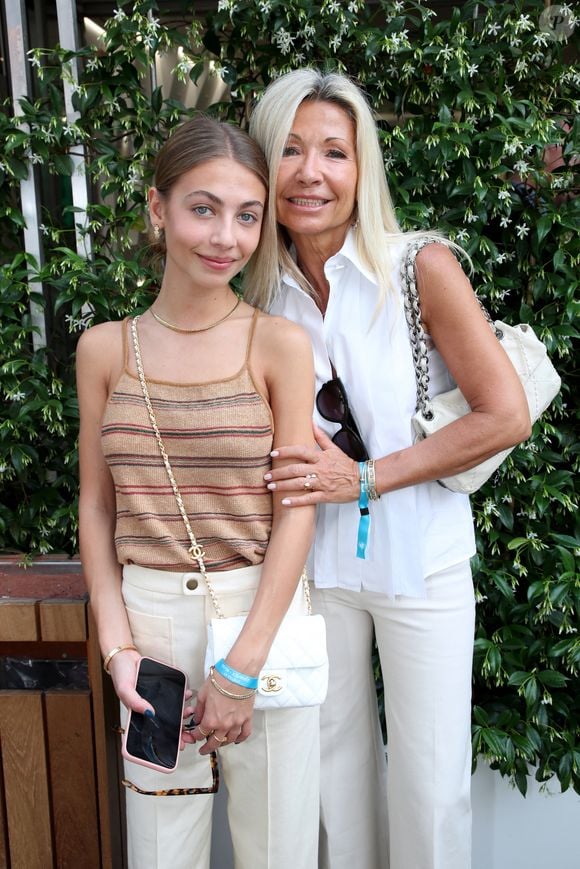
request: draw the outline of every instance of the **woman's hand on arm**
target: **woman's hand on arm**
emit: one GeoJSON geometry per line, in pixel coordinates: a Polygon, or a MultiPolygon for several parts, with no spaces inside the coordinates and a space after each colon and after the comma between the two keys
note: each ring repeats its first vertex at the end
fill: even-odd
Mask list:
{"type": "Polygon", "coordinates": [[[335,445],[322,429],[313,424],[317,448],[300,445],[279,447],[276,453],[284,464],[265,476],[270,490],[274,491],[283,498],[281,503],[285,506],[301,506],[326,502],[335,503],[343,503],[358,500],[360,492],[360,474],[358,464],[335,445]]]}

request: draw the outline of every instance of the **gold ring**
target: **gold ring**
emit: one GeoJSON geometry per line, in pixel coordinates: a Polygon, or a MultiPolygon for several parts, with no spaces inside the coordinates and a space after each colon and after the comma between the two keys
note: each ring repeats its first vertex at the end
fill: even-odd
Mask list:
{"type": "Polygon", "coordinates": [[[316,478],[316,474],[312,473],[311,475],[310,473],[305,476],[303,486],[305,489],[309,489],[313,486],[311,481],[316,478]]]}
{"type": "Polygon", "coordinates": [[[205,732],[202,728],[201,725],[198,725],[198,729],[201,734],[204,738],[207,738],[214,732],[212,731],[205,732]]]}
{"type": "Polygon", "coordinates": [[[218,737],[216,733],[214,732],[213,731],[212,735],[215,740],[220,744],[227,743],[228,739],[227,735],[222,738],[218,737]]]}

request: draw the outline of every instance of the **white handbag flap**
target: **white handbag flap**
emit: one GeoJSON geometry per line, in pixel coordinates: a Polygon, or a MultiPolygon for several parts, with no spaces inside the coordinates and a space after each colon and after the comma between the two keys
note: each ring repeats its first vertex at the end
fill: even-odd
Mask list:
{"type": "MultiPolygon", "coordinates": [[[[325,621],[319,613],[308,616],[286,616],[277,633],[275,643],[272,647],[262,670],[278,670],[288,668],[323,666],[327,659],[325,621]]],[[[208,626],[208,645],[213,651],[217,658],[227,656],[243,627],[246,616],[239,616],[223,619],[213,618],[208,626]]]]}

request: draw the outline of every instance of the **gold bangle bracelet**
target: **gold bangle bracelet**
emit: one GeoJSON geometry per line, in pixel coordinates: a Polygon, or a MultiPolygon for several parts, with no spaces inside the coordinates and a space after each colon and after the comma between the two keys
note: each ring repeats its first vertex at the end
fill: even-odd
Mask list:
{"type": "Polygon", "coordinates": [[[113,657],[120,652],[126,650],[131,650],[138,651],[135,645],[131,644],[123,644],[125,645],[120,645],[114,648],[108,653],[104,659],[103,664],[103,668],[107,675],[110,675],[109,665],[113,657]]]}
{"type": "Polygon", "coordinates": [[[214,677],[214,667],[211,665],[209,676],[211,682],[214,688],[222,695],[230,699],[237,700],[244,700],[249,699],[255,696],[256,691],[252,690],[242,694],[231,692],[221,686],[214,677]]]}

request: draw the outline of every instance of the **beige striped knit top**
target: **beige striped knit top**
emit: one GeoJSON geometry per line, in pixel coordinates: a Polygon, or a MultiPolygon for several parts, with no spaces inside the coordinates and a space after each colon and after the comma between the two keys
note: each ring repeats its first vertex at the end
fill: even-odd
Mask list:
{"type": "MultiPolygon", "coordinates": [[[[194,534],[206,552],[205,563],[208,571],[228,570],[262,562],[271,530],[272,500],[262,477],[271,466],[273,423],[271,409],[254,384],[249,363],[252,340],[259,311],[255,312],[251,324],[245,360],[238,373],[227,379],[199,384],[175,384],[148,379],[146,358],[142,361],[156,419],[194,534]]],[[[117,507],[115,539],[118,561],[169,570],[198,570],[188,551],[190,544],[149,418],[138,378],[128,368],[128,320],[123,326],[125,367],[108,401],[102,425],[102,448],[114,481],[117,507]]]]}

